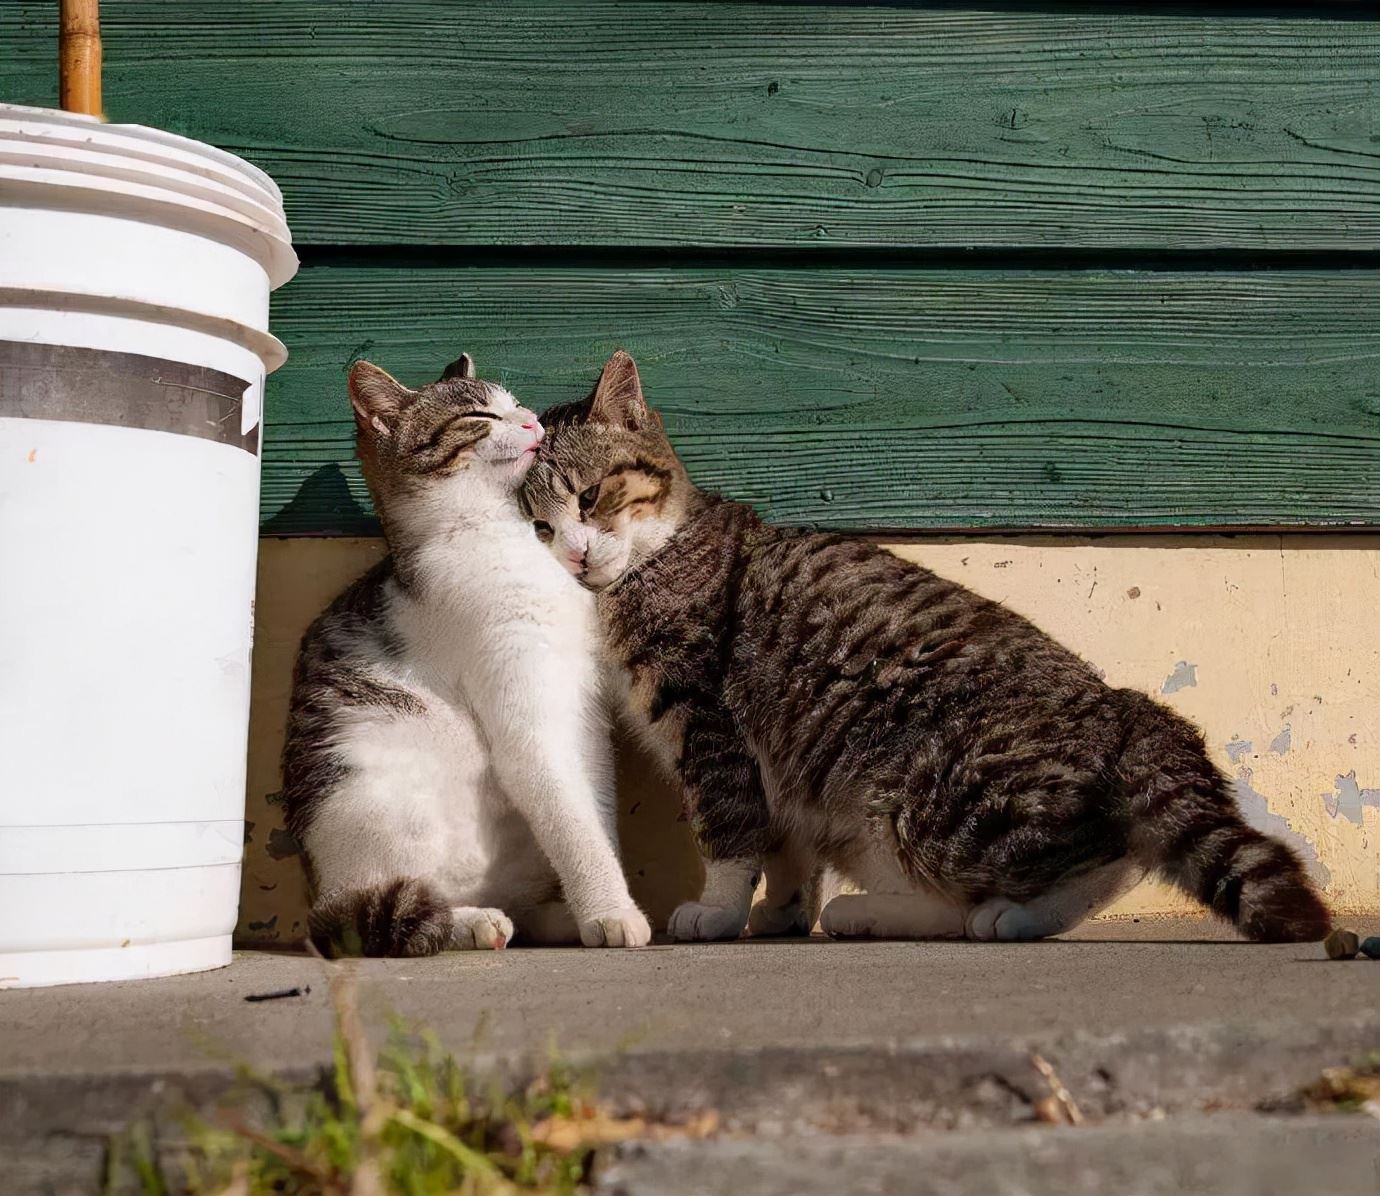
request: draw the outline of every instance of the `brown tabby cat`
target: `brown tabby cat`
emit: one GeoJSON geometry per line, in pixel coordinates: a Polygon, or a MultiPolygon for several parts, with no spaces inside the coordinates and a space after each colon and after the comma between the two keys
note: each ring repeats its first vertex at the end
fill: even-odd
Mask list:
{"type": "Polygon", "coordinates": [[[680,782],[697,841],[708,862],[704,894],[675,911],[669,929],[676,939],[732,938],[743,930],[761,868],[766,870],[767,898],[750,916],[754,934],[803,930],[802,885],[822,862],[867,892],[835,897],[820,916],[831,935],[1024,940],[1058,934],[1099,910],[1148,872],[1159,873],[1256,940],[1317,940],[1329,931],[1328,913],[1290,848],[1246,825],[1195,727],[1140,692],[1106,686],[1090,666],[1011,610],[861,540],[767,526],[750,508],[696,488],[645,401],[635,364],[621,351],[608,362],[590,398],[546,413],[548,437],[524,485],[523,502],[560,561],[594,591],[610,650],[627,675],[627,704],[635,724],[680,782]]]}

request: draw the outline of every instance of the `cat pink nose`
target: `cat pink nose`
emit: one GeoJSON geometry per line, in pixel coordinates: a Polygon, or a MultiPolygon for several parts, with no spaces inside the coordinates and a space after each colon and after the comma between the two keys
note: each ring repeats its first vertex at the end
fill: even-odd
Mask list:
{"type": "Polygon", "coordinates": [[[527,423],[523,423],[521,426],[523,430],[533,430],[537,425],[533,422],[529,422],[527,423]]]}

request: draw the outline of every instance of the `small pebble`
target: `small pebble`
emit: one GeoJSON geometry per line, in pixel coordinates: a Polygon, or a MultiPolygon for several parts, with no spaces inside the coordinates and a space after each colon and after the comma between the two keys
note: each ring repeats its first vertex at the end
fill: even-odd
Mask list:
{"type": "Polygon", "coordinates": [[[1362,941],[1360,945],[1360,952],[1373,960],[1380,960],[1380,936],[1371,936],[1362,941]]]}
{"type": "Polygon", "coordinates": [[[1335,960],[1349,960],[1355,958],[1360,946],[1358,937],[1355,932],[1349,930],[1337,929],[1331,932],[1325,940],[1324,945],[1328,958],[1335,960]]]}

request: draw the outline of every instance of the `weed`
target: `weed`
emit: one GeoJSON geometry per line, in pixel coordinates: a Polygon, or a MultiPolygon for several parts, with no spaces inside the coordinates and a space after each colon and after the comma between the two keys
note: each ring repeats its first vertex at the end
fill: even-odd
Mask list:
{"type": "MultiPolygon", "coordinates": [[[[668,1127],[650,1126],[640,1118],[612,1118],[584,1095],[574,1073],[554,1061],[542,1077],[517,1093],[482,1089],[433,1036],[396,1028],[376,1057],[359,1018],[351,974],[343,969],[331,984],[336,1022],[333,1067],[319,1084],[294,1086],[246,1072],[228,1102],[211,1118],[188,1114],[176,1145],[161,1144],[149,1123],[140,1123],[110,1143],[105,1188],[108,1196],[133,1192],[146,1196],[258,1196],[261,1192],[303,1196],[501,1196],[531,1192],[562,1196],[583,1190],[597,1146],[631,1137],[664,1135],[668,1127]]],[[[713,1120],[702,1120],[669,1132],[698,1134],[713,1132],[713,1120]]]]}
{"type": "Polygon", "coordinates": [[[1300,1096],[1304,1107],[1315,1111],[1366,1112],[1380,1118],[1380,1051],[1369,1055],[1352,1066],[1324,1069],[1319,1079],[1302,1090],[1300,1096]]]}

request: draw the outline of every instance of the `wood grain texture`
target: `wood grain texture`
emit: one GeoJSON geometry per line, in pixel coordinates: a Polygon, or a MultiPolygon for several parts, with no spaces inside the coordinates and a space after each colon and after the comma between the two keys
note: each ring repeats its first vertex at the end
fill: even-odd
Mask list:
{"type": "MultiPolygon", "coordinates": [[[[407,0],[105,0],[106,106],[111,118],[174,129],[246,155],[280,182],[298,242],[330,244],[1027,247],[1375,249],[1380,246],[1380,21],[1281,18],[1241,8],[1238,15],[1031,9],[988,12],[951,6],[742,3],[423,2],[407,0]]],[[[0,98],[53,103],[54,0],[8,0],[0,6],[0,98]]]]}
{"type": "Polygon", "coordinates": [[[858,529],[1168,527],[1258,527],[1380,523],[1380,272],[1174,273],[1025,271],[395,268],[314,267],[276,297],[272,324],[293,353],[288,366],[270,380],[263,490],[267,533],[368,531],[367,501],[352,464],[344,369],[366,356],[413,384],[429,380],[463,349],[474,355],[481,376],[497,378],[538,408],[586,394],[607,354],[620,345],[636,355],[648,393],[699,482],[752,502],[772,519],[858,529]]]}

